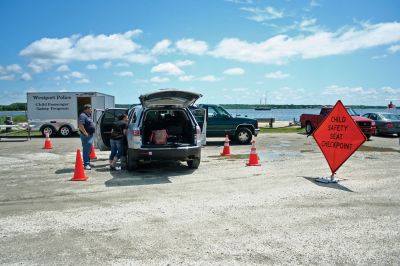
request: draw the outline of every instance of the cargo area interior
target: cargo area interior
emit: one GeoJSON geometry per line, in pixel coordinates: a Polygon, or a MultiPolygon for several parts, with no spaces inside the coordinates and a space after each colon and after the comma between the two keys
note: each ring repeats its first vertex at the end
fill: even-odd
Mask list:
{"type": "Polygon", "coordinates": [[[188,146],[193,145],[194,141],[195,128],[188,115],[183,109],[163,109],[161,110],[148,110],[145,112],[142,127],[142,131],[143,147],[167,147],[188,146]],[[166,132],[166,134],[156,134],[161,132],[166,132]]]}

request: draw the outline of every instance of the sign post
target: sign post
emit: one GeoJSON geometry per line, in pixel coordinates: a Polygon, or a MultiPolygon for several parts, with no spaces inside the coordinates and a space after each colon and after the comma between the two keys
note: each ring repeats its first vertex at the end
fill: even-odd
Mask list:
{"type": "Polygon", "coordinates": [[[316,181],[327,183],[337,183],[338,181],[334,179],[335,173],[352,154],[367,140],[366,137],[356,123],[348,113],[341,101],[339,100],[332,110],[321,124],[315,131],[313,135],[314,138],[325,157],[331,170],[332,174],[330,179],[322,178],[317,179],[316,181]]]}

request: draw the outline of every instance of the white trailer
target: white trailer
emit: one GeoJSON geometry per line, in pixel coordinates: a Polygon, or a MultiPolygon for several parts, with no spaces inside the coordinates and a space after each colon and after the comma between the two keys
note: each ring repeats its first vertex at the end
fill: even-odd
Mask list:
{"type": "Polygon", "coordinates": [[[46,130],[51,136],[57,133],[65,137],[69,136],[74,132],[78,131],[78,116],[83,110],[83,106],[86,104],[91,104],[93,111],[97,109],[115,108],[115,103],[114,96],[96,92],[27,92],[27,116],[29,125],[32,131],[37,130],[41,131],[44,136],[46,130]]]}

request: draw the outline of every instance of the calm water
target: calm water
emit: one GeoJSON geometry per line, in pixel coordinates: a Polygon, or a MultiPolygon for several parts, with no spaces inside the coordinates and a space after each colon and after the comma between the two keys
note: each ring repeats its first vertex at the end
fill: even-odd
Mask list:
{"type": "Polygon", "coordinates": [[[24,112],[26,111],[0,111],[0,117],[7,116],[19,116],[27,114],[24,112]]]}
{"type": "MultiPolygon", "coordinates": [[[[228,109],[226,110],[234,116],[239,114],[241,117],[258,118],[274,118],[279,121],[292,121],[294,120],[298,121],[301,114],[305,113],[312,114],[319,114],[320,109],[277,109],[257,111],[253,109],[228,109]]],[[[16,116],[25,115],[25,111],[0,111],[0,117],[9,116],[16,116]]],[[[385,112],[388,110],[382,109],[355,109],[355,111],[361,115],[370,112],[385,112]]]]}
{"type": "MultiPolygon", "coordinates": [[[[319,114],[321,109],[277,109],[257,111],[252,109],[228,109],[226,110],[234,116],[239,114],[241,117],[258,118],[274,118],[279,121],[293,121],[294,119],[299,122],[300,115],[304,113],[311,114],[319,114]]],[[[354,109],[358,114],[362,115],[369,112],[386,112],[386,109],[354,109]]]]}

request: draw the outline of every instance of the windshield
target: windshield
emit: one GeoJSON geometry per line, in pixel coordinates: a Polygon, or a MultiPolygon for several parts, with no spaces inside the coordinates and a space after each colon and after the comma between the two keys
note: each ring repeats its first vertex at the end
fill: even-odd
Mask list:
{"type": "Polygon", "coordinates": [[[380,115],[386,119],[391,120],[400,120],[400,116],[399,115],[391,114],[382,114],[380,115]]]}
{"type": "Polygon", "coordinates": [[[220,106],[217,106],[217,110],[219,113],[220,114],[224,114],[230,117],[232,116],[225,110],[225,109],[220,106]]]}
{"type": "Polygon", "coordinates": [[[346,109],[351,116],[359,116],[359,114],[355,112],[355,110],[350,107],[346,107],[346,109]]]}

